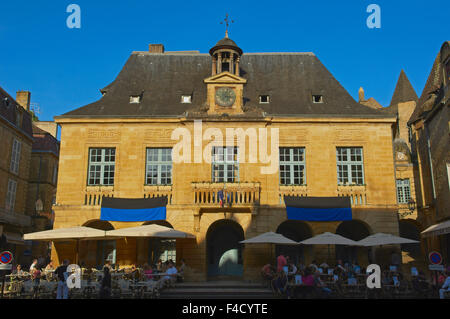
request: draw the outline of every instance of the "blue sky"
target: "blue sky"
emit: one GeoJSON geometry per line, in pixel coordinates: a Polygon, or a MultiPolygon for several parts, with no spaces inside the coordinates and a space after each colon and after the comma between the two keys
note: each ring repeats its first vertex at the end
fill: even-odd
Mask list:
{"type": "Polygon", "coordinates": [[[32,102],[40,104],[40,120],[51,120],[56,116],[99,99],[99,90],[114,80],[132,51],[146,51],[149,43],[163,43],[167,51],[198,50],[205,53],[224,35],[224,26],[219,23],[228,12],[235,22],[230,29],[230,37],[246,52],[313,52],[356,100],[359,86],[364,86],[366,97],[373,97],[385,106],[389,105],[400,71],[404,69],[419,97],[433,62],[443,42],[450,39],[450,5],[445,0],[412,1],[388,0],[306,1],[163,1],[43,0],[39,1],[3,1],[0,11],[0,85],[14,97],[17,90],[28,90],[32,92],[32,102]],[[381,7],[381,29],[370,29],[366,26],[367,6],[373,2],[381,7]],[[81,6],[81,29],[68,29],[66,8],[71,2],[81,6]]]}

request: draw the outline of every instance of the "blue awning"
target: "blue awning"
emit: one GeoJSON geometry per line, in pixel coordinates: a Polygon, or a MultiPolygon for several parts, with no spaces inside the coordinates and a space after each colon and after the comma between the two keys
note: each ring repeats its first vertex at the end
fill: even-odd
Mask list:
{"type": "Polygon", "coordinates": [[[315,221],[339,221],[352,220],[352,213],[350,199],[349,197],[302,197],[284,196],[287,214],[287,218],[290,220],[315,221]]]}
{"type": "Polygon", "coordinates": [[[134,222],[141,222],[159,220],[166,220],[166,214],[167,196],[162,197],[139,199],[109,198],[105,197],[102,201],[100,220],[111,221],[134,222]]]}

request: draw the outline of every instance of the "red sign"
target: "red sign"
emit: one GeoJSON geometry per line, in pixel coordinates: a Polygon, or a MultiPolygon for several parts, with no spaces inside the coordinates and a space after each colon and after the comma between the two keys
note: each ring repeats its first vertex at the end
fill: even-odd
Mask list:
{"type": "Polygon", "coordinates": [[[3,264],[8,264],[12,261],[13,257],[12,253],[8,251],[7,251],[0,253],[0,263],[3,264]]]}
{"type": "Polygon", "coordinates": [[[442,256],[439,252],[433,251],[429,254],[429,260],[431,264],[436,265],[440,265],[442,262],[442,256]]]}

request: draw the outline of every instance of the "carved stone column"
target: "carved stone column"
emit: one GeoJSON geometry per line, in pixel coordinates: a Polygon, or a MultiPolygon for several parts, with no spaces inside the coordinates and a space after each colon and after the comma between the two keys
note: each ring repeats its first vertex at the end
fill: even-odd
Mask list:
{"type": "Polygon", "coordinates": [[[213,56],[212,63],[212,75],[216,75],[217,73],[217,60],[216,56],[213,56]]]}
{"type": "Polygon", "coordinates": [[[218,54],[217,72],[217,74],[221,73],[222,69],[222,54],[220,51],[218,54]]]}

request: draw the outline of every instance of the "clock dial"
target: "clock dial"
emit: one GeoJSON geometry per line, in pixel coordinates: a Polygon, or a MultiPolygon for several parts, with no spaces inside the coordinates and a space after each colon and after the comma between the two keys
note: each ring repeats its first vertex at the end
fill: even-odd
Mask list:
{"type": "Polygon", "coordinates": [[[224,87],[217,89],[215,96],[216,103],[221,106],[224,107],[231,107],[234,103],[236,99],[236,95],[233,89],[227,87],[224,87]]]}

